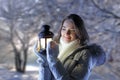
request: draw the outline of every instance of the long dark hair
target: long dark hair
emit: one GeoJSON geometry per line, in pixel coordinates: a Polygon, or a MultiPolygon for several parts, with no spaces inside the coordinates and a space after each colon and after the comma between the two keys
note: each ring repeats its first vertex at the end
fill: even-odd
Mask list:
{"type": "Polygon", "coordinates": [[[82,45],[86,44],[89,40],[89,36],[86,29],[85,30],[84,22],[80,16],[76,14],[71,14],[69,15],[64,19],[63,20],[59,31],[57,36],[55,37],[55,41],[59,43],[59,40],[61,36],[61,32],[62,26],[65,20],[72,20],[73,24],[74,23],[76,31],[76,35],[79,40],[80,40],[80,44],[82,45]]]}

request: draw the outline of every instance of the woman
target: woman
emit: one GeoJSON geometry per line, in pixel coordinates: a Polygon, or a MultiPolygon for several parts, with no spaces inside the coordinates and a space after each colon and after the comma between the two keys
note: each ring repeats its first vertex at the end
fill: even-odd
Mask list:
{"type": "Polygon", "coordinates": [[[62,22],[61,27],[57,37],[56,37],[53,42],[52,40],[48,45],[46,50],[47,52],[46,58],[44,55],[40,54],[36,51],[36,46],[35,48],[35,52],[38,56],[39,57],[38,61],[40,65],[39,68],[39,80],[88,80],[92,69],[95,65],[100,65],[104,63],[105,61],[105,54],[100,46],[100,48],[97,48],[97,45],[96,47],[98,52],[92,52],[96,55],[93,56],[93,55],[90,49],[92,49],[92,45],[91,47],[88,43],[89,41],[89,37],[84,25],[84,23],[80,16],[79,16],[76,14],[69,14],[62,22]],[[98,57],[96,54],[99,54],[98,57]]]}

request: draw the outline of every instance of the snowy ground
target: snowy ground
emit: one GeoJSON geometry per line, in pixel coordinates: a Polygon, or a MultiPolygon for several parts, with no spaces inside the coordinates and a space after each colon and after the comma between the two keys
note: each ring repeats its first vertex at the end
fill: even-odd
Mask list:
{"type": "Polygon", "coordinates": [[[19,73],[12,69],[12,70],[1,68],[0,69],[0,80],[37,80],[38,78],[38,69],[35,67],[30,66],[28,67],[27,68],[26,73],[22,74],[23,73],[19,73]]]}
{"type": "MultiPolygon", "coordinates": [[[[120,67],[116,67],[116,68],[112,66],[120,65],[117,63],[115,65],[115,63],[111,65],[112,64],[105,63],[107,64],[105,64],[102,66],[94,68],[94,70],[93,70],[89,80],[120,80],[120,67]]],[[[37,80],[38,78],[38,67],[32,66],[27,66],[27,69],[25,74],[20,74],[22,73],[15,72],[15,70],[11,69],[7,69],[3,67],[0,67],[0,80],[37,80]]]]}

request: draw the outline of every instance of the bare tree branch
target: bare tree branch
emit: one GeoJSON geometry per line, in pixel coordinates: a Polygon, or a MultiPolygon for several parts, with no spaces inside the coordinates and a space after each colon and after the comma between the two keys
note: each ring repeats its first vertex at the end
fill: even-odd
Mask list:
{"type": "MultiPolygon", "coordinates": [[[[118,19],[120,19],[120,16],[119,16],[113,12],[108,10],[105,8],[101,8],[96,2],[96,0],[91,0],[96,8],[97,8],[103,12],[108,14],[112,16],[111,17],[118,19]]],[[[109,16],[105,16],[103,17],[107,17],[109,16]]]]}

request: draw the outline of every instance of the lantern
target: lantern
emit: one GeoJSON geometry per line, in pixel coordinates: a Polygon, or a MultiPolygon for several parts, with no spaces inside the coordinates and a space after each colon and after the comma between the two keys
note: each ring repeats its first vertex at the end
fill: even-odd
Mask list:
{"type": "Polygon", "coordinates": [[[47,42],[48,44],[51,40],[52,42],[52,39],[54,35],[50,30],[49,32],[50,26],[48,25],[44,25],[42,26],[43,30],[38,34],[38,39],[39,37],[37,47],[38,52],[43,53],[45,53],[46,50],[45,50],[47,46],[47,42]]]}

